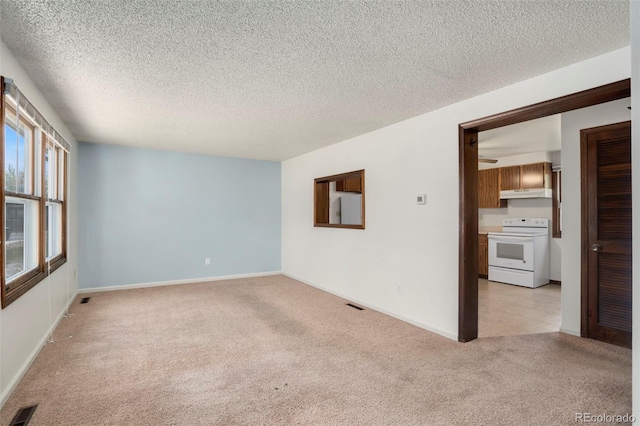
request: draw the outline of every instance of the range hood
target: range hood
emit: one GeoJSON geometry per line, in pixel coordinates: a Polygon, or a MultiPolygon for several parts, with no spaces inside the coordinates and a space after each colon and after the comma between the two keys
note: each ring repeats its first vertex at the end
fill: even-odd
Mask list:
{"type": "Polygon", "coordinates": [[[552,198],[552,189],[538,188],[536,189],[526,189],[504,190],[500,191],[500,199],[511,199],[534,198],[552,198]]]}

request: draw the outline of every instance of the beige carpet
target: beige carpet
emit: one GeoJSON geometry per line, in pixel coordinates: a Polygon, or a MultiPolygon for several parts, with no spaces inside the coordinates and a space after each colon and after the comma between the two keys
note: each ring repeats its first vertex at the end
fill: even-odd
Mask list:
{"type": "Polygon", "coordinates": [[[631,350],[557,333],[480,339],[463,345],[371,310],[359,311],[344,305],[347,301],[282,276],[91,294],[88,305],[73,304],[73,318],[63,320],[54,337],[74,336],[46,346],[1,412],[1,425],[8,425],[19,406],[39,405],[30,425],[233,425],[237,424],[386,425],[537,425],[574,424],[575,413],[624,414],[631,410],[631,350]]]}

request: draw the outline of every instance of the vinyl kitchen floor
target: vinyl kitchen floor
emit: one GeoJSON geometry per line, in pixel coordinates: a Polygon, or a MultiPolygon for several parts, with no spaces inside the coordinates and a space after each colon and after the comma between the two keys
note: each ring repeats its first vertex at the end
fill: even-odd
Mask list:
{"type": "Polygon", "coordinates": [[[533,334],[559,331],[561,320],[560,293],[560,285],[550,284],[534,289],[479,279],[479,337],[505,336],[516,335],[533,334]]]}

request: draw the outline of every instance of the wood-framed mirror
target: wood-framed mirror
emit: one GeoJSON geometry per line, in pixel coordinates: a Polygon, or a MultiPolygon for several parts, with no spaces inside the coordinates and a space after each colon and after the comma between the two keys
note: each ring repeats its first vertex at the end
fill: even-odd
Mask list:
{"type": "Polygon", "coordinates": [[[324,227],[358,229],[365,229],[365,169],[314,179],[314,227],[324,227]]]}

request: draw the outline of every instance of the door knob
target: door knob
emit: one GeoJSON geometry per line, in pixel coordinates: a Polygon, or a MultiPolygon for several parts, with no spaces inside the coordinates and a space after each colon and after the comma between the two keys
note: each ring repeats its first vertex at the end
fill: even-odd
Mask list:
{"type": "Polygon", "coordinates": [[[597,252],[601,251],[602,247],[601,245],[597,244],[593,244],[591,248],[592,251],[597,252]]]}

